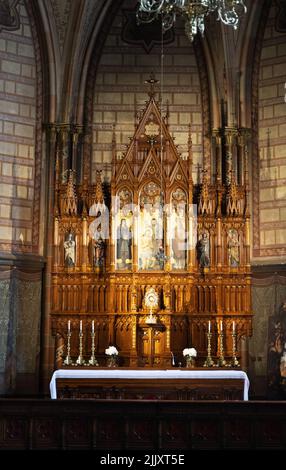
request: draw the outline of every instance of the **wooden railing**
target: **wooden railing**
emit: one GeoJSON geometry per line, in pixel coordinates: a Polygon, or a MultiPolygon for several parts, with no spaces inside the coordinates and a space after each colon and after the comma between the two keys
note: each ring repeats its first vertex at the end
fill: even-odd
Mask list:
{"type": "Polygon", "coordinates": [[[238,449],[281,450],[286,448],[286,402],[251,401],[247,402],[209,402],[163,401],[149,400],[145,401],[95,400],[74,400],[54,401],[42,399],[0,399],[0,449],[75,449],[122,450],[126,453],[131,450],[179,450],[184,451],[201,449],[238,449]]]}

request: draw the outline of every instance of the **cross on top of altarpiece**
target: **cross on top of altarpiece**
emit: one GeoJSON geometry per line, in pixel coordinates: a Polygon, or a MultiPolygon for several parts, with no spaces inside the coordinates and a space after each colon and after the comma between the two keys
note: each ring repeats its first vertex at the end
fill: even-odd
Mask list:
{"type": "Polygon", "coordinates": [[[150,98],[150,99],[154,98],[156,93],[155,88],[156,84],[159,83],[159,80],[155,79],[154,73],[152,72],[149,79],[144,81],[147,84],[149,84],[149,88],[148,95],[150,98]]]}

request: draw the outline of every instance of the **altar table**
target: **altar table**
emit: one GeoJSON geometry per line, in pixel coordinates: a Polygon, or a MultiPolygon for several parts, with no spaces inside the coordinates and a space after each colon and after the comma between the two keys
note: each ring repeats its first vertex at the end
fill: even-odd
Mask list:
{"type": "Polygon", "coordinates": [[[240,370],[207,370],[169,369],[165,370],[151,369],[101,369],[61,369],[54,372],[50,384],[51,399],[61,398],[90,399],[131,399],[210,400],[216,399],[223,400],[248,400],[249,381],[246,373],[240,370]]]}

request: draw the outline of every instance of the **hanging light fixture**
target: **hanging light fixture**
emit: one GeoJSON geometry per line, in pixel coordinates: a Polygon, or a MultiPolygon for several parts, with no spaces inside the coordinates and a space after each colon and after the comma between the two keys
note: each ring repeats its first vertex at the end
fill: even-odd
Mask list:
{"type": "Polygon", "coordinates": [[[213,12],[217,12],[218,17],[224,24],[232,26],[236,29],[241,15],[247,11],[244,0],[139,0],[140,5],[137,10],[137,19],[138,23],[149,23],[158,18],[158,15],[162,15],[162,28],[164,32],[171,28],[176,20],[176,15],[181,15],[185,20],[185,29],[187,37],[192,41],[199,30],[203,36],[205,26],[204,22],[206,16],[213,12]]]}

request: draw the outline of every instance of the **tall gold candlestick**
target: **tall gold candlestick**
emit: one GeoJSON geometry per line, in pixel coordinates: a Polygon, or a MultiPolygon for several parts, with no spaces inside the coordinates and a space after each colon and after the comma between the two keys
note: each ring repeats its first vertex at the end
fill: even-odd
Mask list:
{"type": "Polygon", "coordinates": [[[70,340],[71,336],[70,323],[70,319],[68,322],[67,345],[67,355],[63,363],[63,364],[68,366],[72,365],[72,360],[70,354],[70,340]]]}
{"type": "Polygon", "coordinates": [[[218,367],[222,367],[226,366],[226,362],[224,356],[223,340],[224,336],[222,328],[219,334],[218,333],[219,341],[219,356],[217,364],[218,367]]]}
{"type": "Polygon", "coordinates": [[[230,365],[233,367],[240,367],[240,364],[236,356],[236,343],[237,335],[234,329],[233,328],[232,337],[232,359],[230,365]]]}
{"type": "Polygon", "coordinates": [[[82,321],[80,321],[80,325],[79,340],[79,355],[76,361],[75,365],[80,366],[85,365],[85,362],[82,353],[83,348],[82,345],[83,334],[82,329],[82,321]]]}
{"type": "Polygon", "coordinates": [[[212,367],[214,365],[214,361],[212,360],[211,353],[211,343],[212,333],[209,331],[207,334],[208,343],[207,350],[208,354],[203,366],[206,367],[212,367]]]}
{"type": "Polygon", "coordinates": [[[89,360],[87,365],[96,366],[98,366],[99,365],[94,353],[95,353],[95,333],[92,327],[91,337],[92,341],[91,348],[91,356],[89,360]]]}

